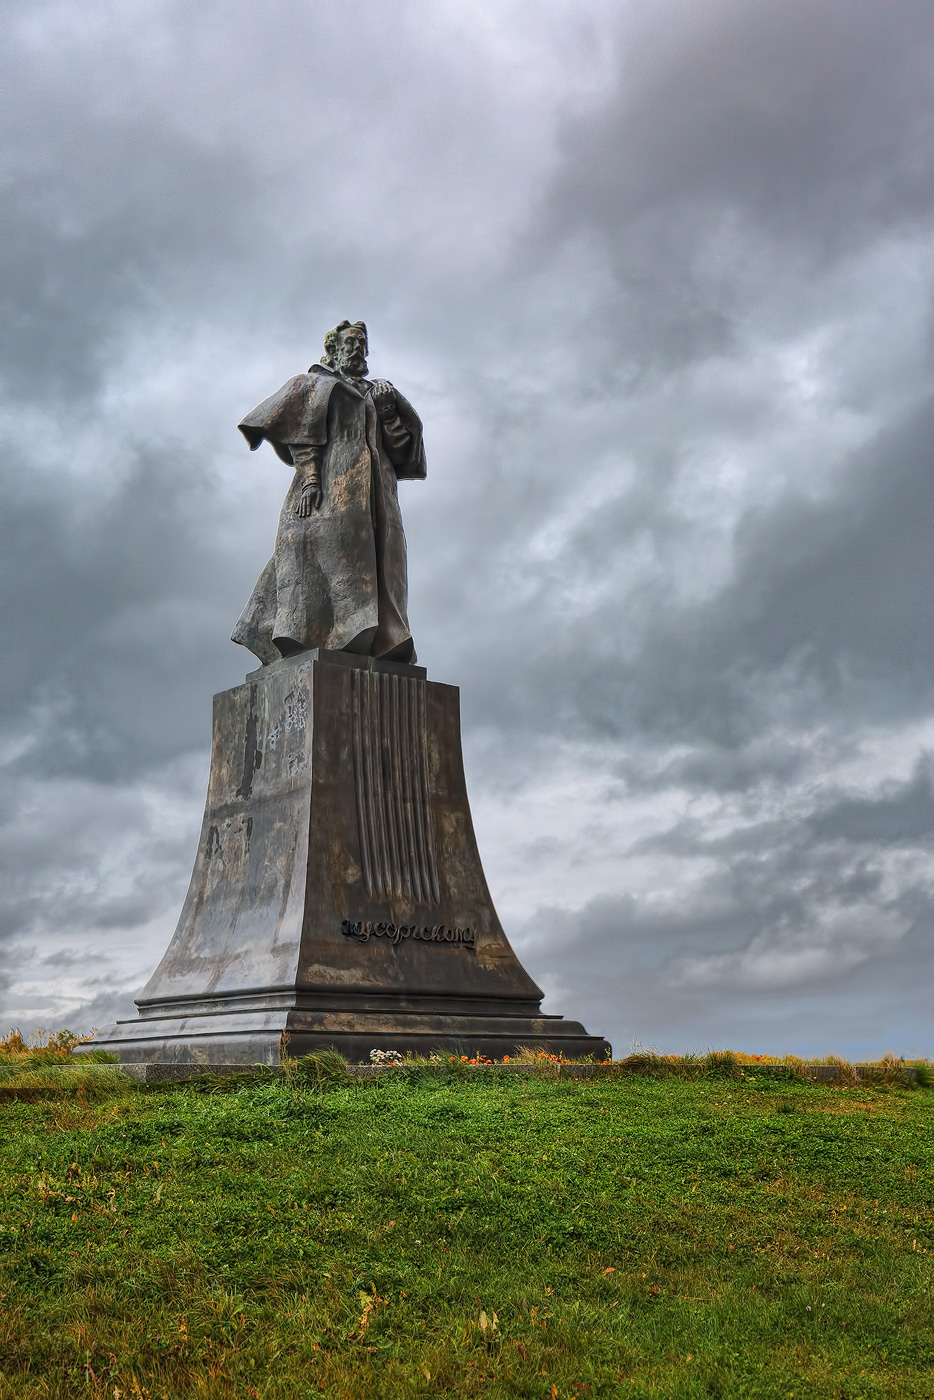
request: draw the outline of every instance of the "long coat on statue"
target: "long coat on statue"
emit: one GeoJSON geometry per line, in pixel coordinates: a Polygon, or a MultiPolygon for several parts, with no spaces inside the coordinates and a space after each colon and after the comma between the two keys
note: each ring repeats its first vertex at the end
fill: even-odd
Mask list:
{"type": "Polygon", "coordinates": [[[367,379],[347,379],[317,363],[306,373],[293,377],[238,425],[254,451],[266,438],[282,460],[297,469],[280,514],[274,556],[265,567],[232,634],[232,640],[245,646],[267,664],[298,648],[319,647],[408,660],[414,657],[407,617],[406,547],[397,493],[397,478],[425,478],[426,468],[421,422],[411,405],[395,390],[395,405],[377,413],[367,379]],[[319,449],[322,505],[305,518],[296,514],[311,448],[319,449]]]}

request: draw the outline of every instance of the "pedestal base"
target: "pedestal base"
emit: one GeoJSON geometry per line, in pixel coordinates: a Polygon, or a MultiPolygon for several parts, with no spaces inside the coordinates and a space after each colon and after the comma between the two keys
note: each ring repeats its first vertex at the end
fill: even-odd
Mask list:
{"type": "Polygon", "coordinates": [[[182,1016],[121,1023],[94,1041],[94,1048],[115,1052],[124,1063],[216,1064],[277,1065],[283,1053],[298,1056],[319,1048],[334,1047],[351,1063],[369,1063],[372,1049],[394,1050],[403,1054],[484,1056],[495,1061],[527,1047],[575,1059],[608,1059],[611,1047],[601,1038],[588,1035],[581,1025],[558,1016],[516,1017],[500,1016],[480,1017],[457,1014],[306,1013],[294,1011],[247,1016],[220,1014],[208,1017],[182,1016]]]}
{"type": "Polygon", "coordinates": [[[610,1046],[577,1023],[540,1014],[541,991],[520,965],[496,916],[477,853],[463,773],[457,689],[426,680],[423,669],[335,652],[310,651],[255,671],[245,684],[215,697],[211,776],[200,843],[187,898],[171,945],[138,1001],[139,1018],[116,1024],[87,1047],[114,1051],[124,1063],[277,1064],[283,1051],[295,1055],[333,1045],[351,1062],[367,1061],[373,1049],[502,1057],[528,1045],[572,1058],[608,1056],[610,1046]]]}

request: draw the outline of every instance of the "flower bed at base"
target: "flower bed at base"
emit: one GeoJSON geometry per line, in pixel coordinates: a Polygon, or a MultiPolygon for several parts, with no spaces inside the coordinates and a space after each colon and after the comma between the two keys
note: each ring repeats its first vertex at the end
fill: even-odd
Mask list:
{"type": "MultiPolygon", "coordinates": [[[[838,1056],[807,1060],[794,1055],[778,1056],[729,1050],[710,1050],[703,1054],[673,1055],[638,1046],[621,1059],[577,1061],[533,1048],[521,1049],[516,1055],[494,1060],[481,1054],[452,1056],[437,1054],[421,1057],[393,1050],[373,1049],[368,1065],[347,1064],[336,1050],[319,1051],[299,1058],[320,1069],[325,1056],[332,1075],[339,1061],[348,1075],[361,1078],[407,1070],[493,1069],[501,1071],[585,1078],[613,1074],[652,1077],[754,1079],[760,1076],[851,1086],[859,1084],[934,1087],[934,1064],[925,1058],[908,1061],[889,1054],[876,1062],[852,1063],[838,1056]]],[[[24,1070],[41,1071],[77,1066],[72,1050],[92,1038],[93,1032],[83,1037],[66,1030],[50,1033],[39,1028],[28,1040],[16,1029],[0,1040],[0,1093],[4,1083],[24,1070]]],[[[269,1066],[174,1064],[153,1063],[119,1066],[127,1074],[143,1082],[173,1082],[204,1076],[276,1074],[269,1066]]],[[[96,1064],[116,1065],[115,1057],[103,1053],[82,1056],[81,1065],[89,1070],[96,1064]]],[[[285,1052],[282,1063],[286,1068],[294,1062],[285,1052]]]]}
{"type": "Polygon", "coordinates": [[[790,1055],[781,1057],[723,1050],[700,1055],[665,1055],[639,1048],[623,1059],[600,1061],[574,1061],[552,1053],[530,1050],[495,1061],[485,1056],[406,1056],[394,1051],[371,1051],[371,1066],[347,1066],[351,1074],[366,1075],[376,1070],[403,1070],[407,1068],[457,1066],[580,1077],[592,1077],[621,1074],[692,1079],[707,1077],[753,1080],[758,1076],[845,1085],[863,1084],[934,1086],[934,1065],[928,1060],[905,1061],[889,1055],[876,1062],[854,1064],[839,1057],[809,1060],[790,1055]]]}

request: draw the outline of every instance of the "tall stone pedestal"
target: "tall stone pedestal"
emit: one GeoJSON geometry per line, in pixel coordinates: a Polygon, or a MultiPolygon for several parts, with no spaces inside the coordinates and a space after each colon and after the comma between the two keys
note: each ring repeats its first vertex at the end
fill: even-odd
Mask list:
{"type": "Polygon", "coordinates": [[[94,1042],[128,1062],[277,1064],[284,1042],[292,1055],[334,1045],[351,1061],[367,1061],[373,1048],[502,1057],[528,1045],[572,1056],[606,1056],[608,1045],[575,1022],[540,1014],[541,991],[522,968],[499,923],[484,877],[474,836],[463,771],[457,688],[429,681],[420,667],[379,662],[342,652],[309,651],[253,672],[243,685],[215,696],[211,774],[199,848],[185,905],[169,949],[138,999],[138,1019],[117,1023],[94,1042]]]}

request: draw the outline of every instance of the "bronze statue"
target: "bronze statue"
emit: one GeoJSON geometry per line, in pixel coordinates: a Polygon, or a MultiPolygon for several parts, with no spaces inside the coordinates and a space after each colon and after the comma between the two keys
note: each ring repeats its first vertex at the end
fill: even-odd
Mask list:
{"type": "Polygon", "coordinates": [[[255,451],[265,438],[295,473],[281,511],[273,559],[266,565],[232,634],[232,640],[250,649],[265,665],[314,646],[413,664],[416,658],[407,618],[406,548],[397,493],[397,479],[424,479],[426,466],[420,418],[404,397],[387,381],[367,378],[368,339],[365,323],[343,321],[326,335],[322,360],[290,380],[237,425],[255,451]]]}

